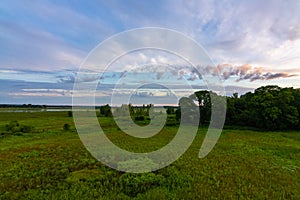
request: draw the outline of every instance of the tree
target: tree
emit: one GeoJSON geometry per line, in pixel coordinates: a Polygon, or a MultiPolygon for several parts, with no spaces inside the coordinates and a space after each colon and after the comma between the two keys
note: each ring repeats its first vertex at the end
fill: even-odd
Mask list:
{"type": "Polygon", "coordinates": [[[175,111],[173,107],[168,107],[166,111],[168,115],[176,113],[175,112],[175,111]]]}
{"type": "Polygon", "coordinates": [[[103,116],[107,117],[111,117],[112,115],[111,106],[110,108],[109,104],[107,104],[103,106],[100,106],[100,114],[103,116]]]}
{"type": "Polygon", "coordinates": [[[181,117],[181,108],[179,107],[175,112],[175,119],[178,121],[180,121],[181,117]]]}
{"type": "Polygon", "coordinates": [[[297,129],[300,129],[300,89],[294,89],[293,91],[293,95],[294,99],[291,102],[292,105],[297,109],[298,115],[298,124],[296,126],[297,129]]]}
{"type": "MultiPolygon", "coordinates": [[[[292,88],[281,88],[272,84],[271,86],[263,86],[256,89],[253,93],[249,92],[243,95],[239,98],[235,96],[227,98],[228,107],[227,114],[226,124],[246,125],[256,127],[261,129],[270,130],[280,130],[294,128],[299,127],[299,115],[300,105],[299,108],[295,100],[296,94],[295,90],[292,88]]],[[[300,101],[300,94],[299,99],[300,101]]]]}
{"type": "Polygon", "coordinates": [[[199,123],[199,108],[194,102],[191,98],[186,97],[182,97],[179,101],[180,112],[181,122],[181,123],[186,124],[197,125],[198,127],[199,123]]]}
{"type": "Polygon", "coordinates": [[[200,124],[208,124],[210,120],[211,116],[211,95],[214,95],[215,98],[217,95],[217,94],[211,91],[203,90],[205,91],[198,91],[194,93],[194,94],[190,96],[190,100],[191,99],[194,101],[198,102],[198,104],[200,111],[200,124]]]}

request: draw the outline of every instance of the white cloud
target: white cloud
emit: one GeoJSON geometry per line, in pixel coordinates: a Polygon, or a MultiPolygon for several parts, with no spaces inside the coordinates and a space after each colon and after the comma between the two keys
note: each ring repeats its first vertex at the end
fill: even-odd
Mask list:
{"type": "Polygon", "coordinates": [[[274,68],[292,68],[300,65],[299,54],[300,56],[300,45],[299,41],[300,37],[300,1],[285,1],[275,0],[273,1],[180,1],[171,5],[171,10],[183,20],[176,21],[176,28],[195,38],[201,44],[205,47],[215,63],[249,64],[267,66],[274,68]],[[194,27],[190,29],[186,27],[194,27]]]}
{"type": "Polygon", "coordinates": [[[0,37],[6,40],[5,45],[8,50],[1,55],[1,68],[14,69],[24,69],[52,71],[53,69],[57,70],[66,69],[75,69],[79,64],[85,54],[84,52],[78,49],[71,47],[67,44],[60,38],[48,32],[43,31],[32,28],[24,27],[20,25],[12,24],[6,26],[2,26],[1,29],[0,37]]]}
{"type": "Polygon", "coordinates": [[[23,2],[11,2],[3,3],[0,7],[1,12],[5,13],[9,16],[13,13],[18,13],[17,17],[0,17],[0,37],[1,45],[7,49],[0,55],[1,60],[0,67],[10,69],[26,69],[46,71],[69,69],[77,69],[83,59],[92,48],[102,39],[109,36],[114,32],[114,28],[110,26],[110,22],[96,15],[91,16],[87,16],[87,13],[81,12],[66,4],[58,5],[52,2],[46,1],[43,2],[36,1],[32,2],[27,2],[25,7],[23,2]]]}

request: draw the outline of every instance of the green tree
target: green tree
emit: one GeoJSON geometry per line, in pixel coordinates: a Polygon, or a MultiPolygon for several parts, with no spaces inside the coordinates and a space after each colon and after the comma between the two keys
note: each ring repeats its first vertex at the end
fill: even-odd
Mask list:
{"type": "MultiPolygon", "coordinates": [[[[253,93],[249,92],[239,98],[232,98],[227,101],[230,109],[228,114],[234,124],[243,125],[251,126],[267,130],[280,130],[287,129],[295,127],[299,124],[299,113],[294,100],[294,88],[281,88],[274,85],[268,86],[263,86],[256,89],[253,93]]],[[[228,118],[226,121],[228,122],[228,118]]]]}
{"type": "Polygon", "coordinates": [[[194,102],[191,98],[186,97],[182,97],[179,101],[179,105],[181,113],[180,112],[181,119],[181,123],[186,124],[199,125],[199,108],[194,102]]]}
{"type": "Polygon", "coordinates": [[[175,113],[175,109],[172,107],[167,107],[167,110],[166,111],[168,115],[173,114],[175,113]]]}
{"type": "Polygon", "coordinates": [[[211,116],[211,105],[212,107],[211,100],[211,96],[217,97],[217,94],[211,91],[203,90],[205,91],[198,91],[194,93],[194,94],[190,96],[190,99],[197,102],[199,107],[200,113],[200,124],[207,124],[210,122],[211,116]]]}
{"type": "Polygon", "coordinates": [[[111,117],[112,115],[111,106],[110,108],[109,104],[107,104],[103,106],[100,106],[100,114],[103,116],[107,117],[111,117]]]}

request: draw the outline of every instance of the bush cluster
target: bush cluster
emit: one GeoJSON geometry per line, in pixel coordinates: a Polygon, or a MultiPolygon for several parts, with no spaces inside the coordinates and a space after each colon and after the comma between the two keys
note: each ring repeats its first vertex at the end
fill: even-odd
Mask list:
{"type": "Polygon", "coordinates": [[[135,121],[144,121],[145,119],[145,117],[143,116],[136,116],[135,119],[135,121]]]}
{"type": "Polygon", "coordinates": [[[6,124],[5,128],[7,132],[14,133],[20,132],[25,133],[29,133],[31,132],[33,128],[32,126],[24,125],[20,124],[18,121],[14,120],[15,121],[12,121],[8,124],[6,124]]]}
{"type": "Polygon", "coordinates": [[[66,123],[66,124],[63,125],[63,130],[65,131],[69,131],[71,127],[70,125],[66,123]]]}

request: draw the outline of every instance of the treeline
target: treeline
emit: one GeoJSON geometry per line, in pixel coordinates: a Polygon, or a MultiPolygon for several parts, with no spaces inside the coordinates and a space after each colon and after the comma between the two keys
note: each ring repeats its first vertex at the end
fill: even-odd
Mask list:
{"type": "Polygon", "coordinates": [[[0,104],[0,108],[46,108],[46,105],[41,105],[25,104],[21,104],[23,105],[19,104],[0,104]]]}
{"type": "MultiPolygon", "coordinates": [[[[141,125],[141,121],[142,123],[144,125],[149,123],[150,119],[150,109],[154,107],[154,105],[153,104],[149,104],[140,106],[135,106],[131,104],[123,104],[119,107],[113,107],[113,108],[108,104],[102,106],[101,107],[100,105],[98,117],[113,117],[111,116],[117,117],[128,116],[128,112],[129,113],[132,119],[137,123],[141,125]]],[[[178,106],[165,106],[160,108],[162,109],[158,112],[158,114],[162,114],[164,108],[165,109],[167,114],[168,114],[167,119],[166,125],[169,126],[174,126],[179,125],[180,121],[180,110],[178,106]]]]}
{"type": "Polygon", "coordinates": [[[283,88],[276,86],[264,86],[257,89],[253,92],[249,92],[239,97],[236,93],[231,97],[227,97],[227,102],[226,125],[235,125],[256,127],[257,128],[267,130],[275,130],[300,129],[300,89],[288,88],[283,88]]]}
{"type": "MultiPolygon", "coordinates": [[[[244,126],[257,128],[263,130],[300,130],[300,89],[288,88],[283,88],[273,85],[268,86],[263,86],[258,88],[253,92],[249,92],[239,97],[237,93],[235,93],[230,97],[226,97],[227,104],[225,125],[232,126],[244,126]]],[[[211,97],[217,96],[217,93],[206,91],[199,91],[188,97],[195,100],[197,100],[200,112],[200,124],[209,124],[211,116],[211,97]]]]}
{"type": "Polygon", "coordinates": [[[150,108],[153,107],[153,104],[149,104],[141,106],[134,106],[131,104],[123,104],[119,107],[110,108],[112,107],[108,104],[105,105],[101,106],[100,105],[99,111],[100,109],[100,116],[111,117],[113,113],[117,116],[127,116],[129,112],[131,116],[148,116],[149,114],[150,108]]]}
{"type": "MultiPolygon", "coordinates": [[[[182,118],[188,122],[195,111],[194,106],[197,108],[200,113],[200,118],[199,125],[207,125],[210,123],[212,110],[212,103],[211,99],[214,98],[214,103],[218,104],[218,99],[220,99],[219,103],[226,98],[227,104],[225,125],[230,126],[244,126],[257,128],[263,130],[300,130],[300,89],[288,88],[283,88],[271,85],[272,86],[264,86],[257,89],[253,92],[249,92],[239,97],[237,93],[235,93],[230,97],[222,97],[211,91],[198,91],[188,97],[181,98],[178,107],[165,107],[170,123],[175,125],[179,123],[182,118]],[[188,105],[191,110],[190,114],[186,113],[184,117],[181,117],[181,108],[183,104],[188,105]]],[[[109,117],[112,116],[112,112],[117,113],[119,117],[129,112],[132,116],[140,117],[149,115],[149,110],[154,105],[133,106],[130,104],[116,108],[112,111],[111,107],[107,105],[100,107],[100,115],[109,117]]],[[[214,105],[217,110],[219,105],[214,105]]]]}

